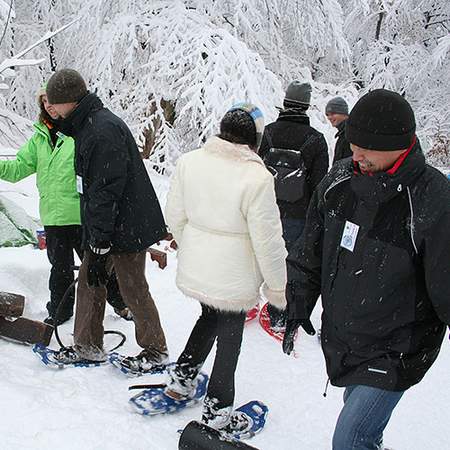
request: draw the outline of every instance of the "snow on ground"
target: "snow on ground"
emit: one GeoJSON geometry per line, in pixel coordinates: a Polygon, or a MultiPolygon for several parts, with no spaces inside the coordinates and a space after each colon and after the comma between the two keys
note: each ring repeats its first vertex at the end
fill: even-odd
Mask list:
{"type": "MultiPolygon", "coordinates": [[[[0,339],[0,402],[3,414],[0,423],[1,449],[45,449],[49,448],[95,450],[103,449],[156,450],[173,450],[177,448],[179,435],[175,432],[191,420],[200,418],[200,405],[172,416],[144,417],[133,412],[127,403],[131,395],[127,390],[130,384],[161,381],[159,376],[129,379],[111,366],[97,368],[52,370],[44,366],[32,352],[30,347],[0,339]]],[[[249,443],[261,450],[329,450],[335,421],[342,405],[342,389],[329,387],[326,399],[322,395],[327,380],[322,354],[317,339],[301,333],[297,342],[298,359],[282,354],[280,345],[262,331],[256,320],[246,326],[241,354],[236,377],[236,403],[241,404],[252,399],[260,399],[269,405],[270,410],[266,429],[249,443]]],[[[440,356],[422,383],[408,391],[395,411],[385,434],[385,443],[397,450],[441,450],[450,448],[450,429],[444,412],[450,402],[450,391],[447,386],[450,363],[450,343],[447,336],[440,356]]],[[[47,289],[49,266],[45,252],[28,246],[20,248],[0,248],[0,290],[20,293],[26,296],[25,316],[42,320],[46,315],[45,304],[48,299],[47,289]]],[[[181,351],[200,311],[196,301],[185,299],[177,290],[174,283],[176,264],[176,253],[169,253],[168,268],[162,271],[148,258],[147,276],[150,288],[158,307],[172,358],[176,358],[181,351]]],[[[8,190],[30,214],[37,217],[37,194],[30,178],[17,185],[0,182],[0,191],[8,190]]],[[[134,339],[133,325],[117,317],[108,305],[104,328],[124,331],[129,339],[121,351],[131,355],[140,351],[134,339]]],[[[64,343],[71,344],[72,320],[60,328],[64,343]]],[[[153,180],[158,191],[164,191],[168,184],[162,176],[153,180]]],[[[111,348],[115,338],[106,335],[105,344],[111,348]]],[[[313,320],[318,327],[320,311],[315,309],[313,320]]],[[[204,370],[210,371],[213,355],[209,356],[204,370]]],[[[58,348],[54,339],[50,346],[58,348]]]]}

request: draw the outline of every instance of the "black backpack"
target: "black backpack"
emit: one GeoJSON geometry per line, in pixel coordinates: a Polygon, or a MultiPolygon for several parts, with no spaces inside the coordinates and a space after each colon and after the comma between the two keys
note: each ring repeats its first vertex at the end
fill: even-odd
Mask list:
{"type": "Polygon", "coordinates": [[[304,149],[315,139],[315,136],[310,136],[303,144],[300,149],[296,149],[276,148],[272,147],[271,137],[266,132],[266,136],[270,146],[268,152],[264,155],[263,160],[267,168],[274,177],[276,197],[279,200],[289,202],[296,202],[303,198],[305,195],[309,195],[306,181],[307,175],[307,171],[302,153],[304,149]]]}

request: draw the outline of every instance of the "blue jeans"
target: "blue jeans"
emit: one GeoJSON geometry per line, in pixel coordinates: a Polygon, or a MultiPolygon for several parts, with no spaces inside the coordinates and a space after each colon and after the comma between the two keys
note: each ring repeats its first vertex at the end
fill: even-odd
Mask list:
{"type": "Polygon", "coordinates": [[[404,391],[397,392],[384,390],[368,386],[360,385],[353,385],[346,388],[344,394],[344,406],[338,418],[333,437],[333,450],[377,450],[382,448],[383,432],[391,416],[393,410],[403,395],[404,391]]]}

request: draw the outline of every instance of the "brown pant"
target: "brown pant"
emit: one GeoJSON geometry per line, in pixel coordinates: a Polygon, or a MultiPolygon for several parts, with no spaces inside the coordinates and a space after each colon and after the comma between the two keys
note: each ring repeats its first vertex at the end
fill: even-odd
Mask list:
{"type": "MultiPolygon", "coordinates": [[[[154,349],[158,351],[167,353],[167,347],[164,333],[161,326],[158,311],[150,294],[145,274],[146,250],[138,253],[110,254],[107,261],[107,269],[109,273],[114,267],[119,286],[124,302],[129,308],[133,315],[137,343],[144,349],[154,349]]],[[[92,255],[91,251],[86,251],[79,272],[77,292],[74,337],[75,345],[91,347],[102,349],[104,332],[103,323],[107,291],[105,287],[89,287],[87,283],[87,276],[89,259],[92,255]]]]}

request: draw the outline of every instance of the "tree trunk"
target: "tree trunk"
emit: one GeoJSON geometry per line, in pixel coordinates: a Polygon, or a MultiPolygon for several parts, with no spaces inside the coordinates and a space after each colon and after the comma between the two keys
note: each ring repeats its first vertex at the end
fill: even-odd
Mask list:
{"type": "MultiPolygon", "coordinates": [[[[151,122],[152,122],[143,132],[144,138],[144,142],[142,154],[142,158],[148,159],[153,152],[158,132],[162,126],[162,120],[158,117],[154,117],[151,122]]],[[[175,104],[171,101],[169,101],[162,99],[160,105],[163,110],[164,118],[167,123],[173,125],[175,118],[175,104]]],[[[152,102],[150,112],[150,116],[154,115],[157,109],[156,105],[154,100],[152,98],[152,102]]]]}

